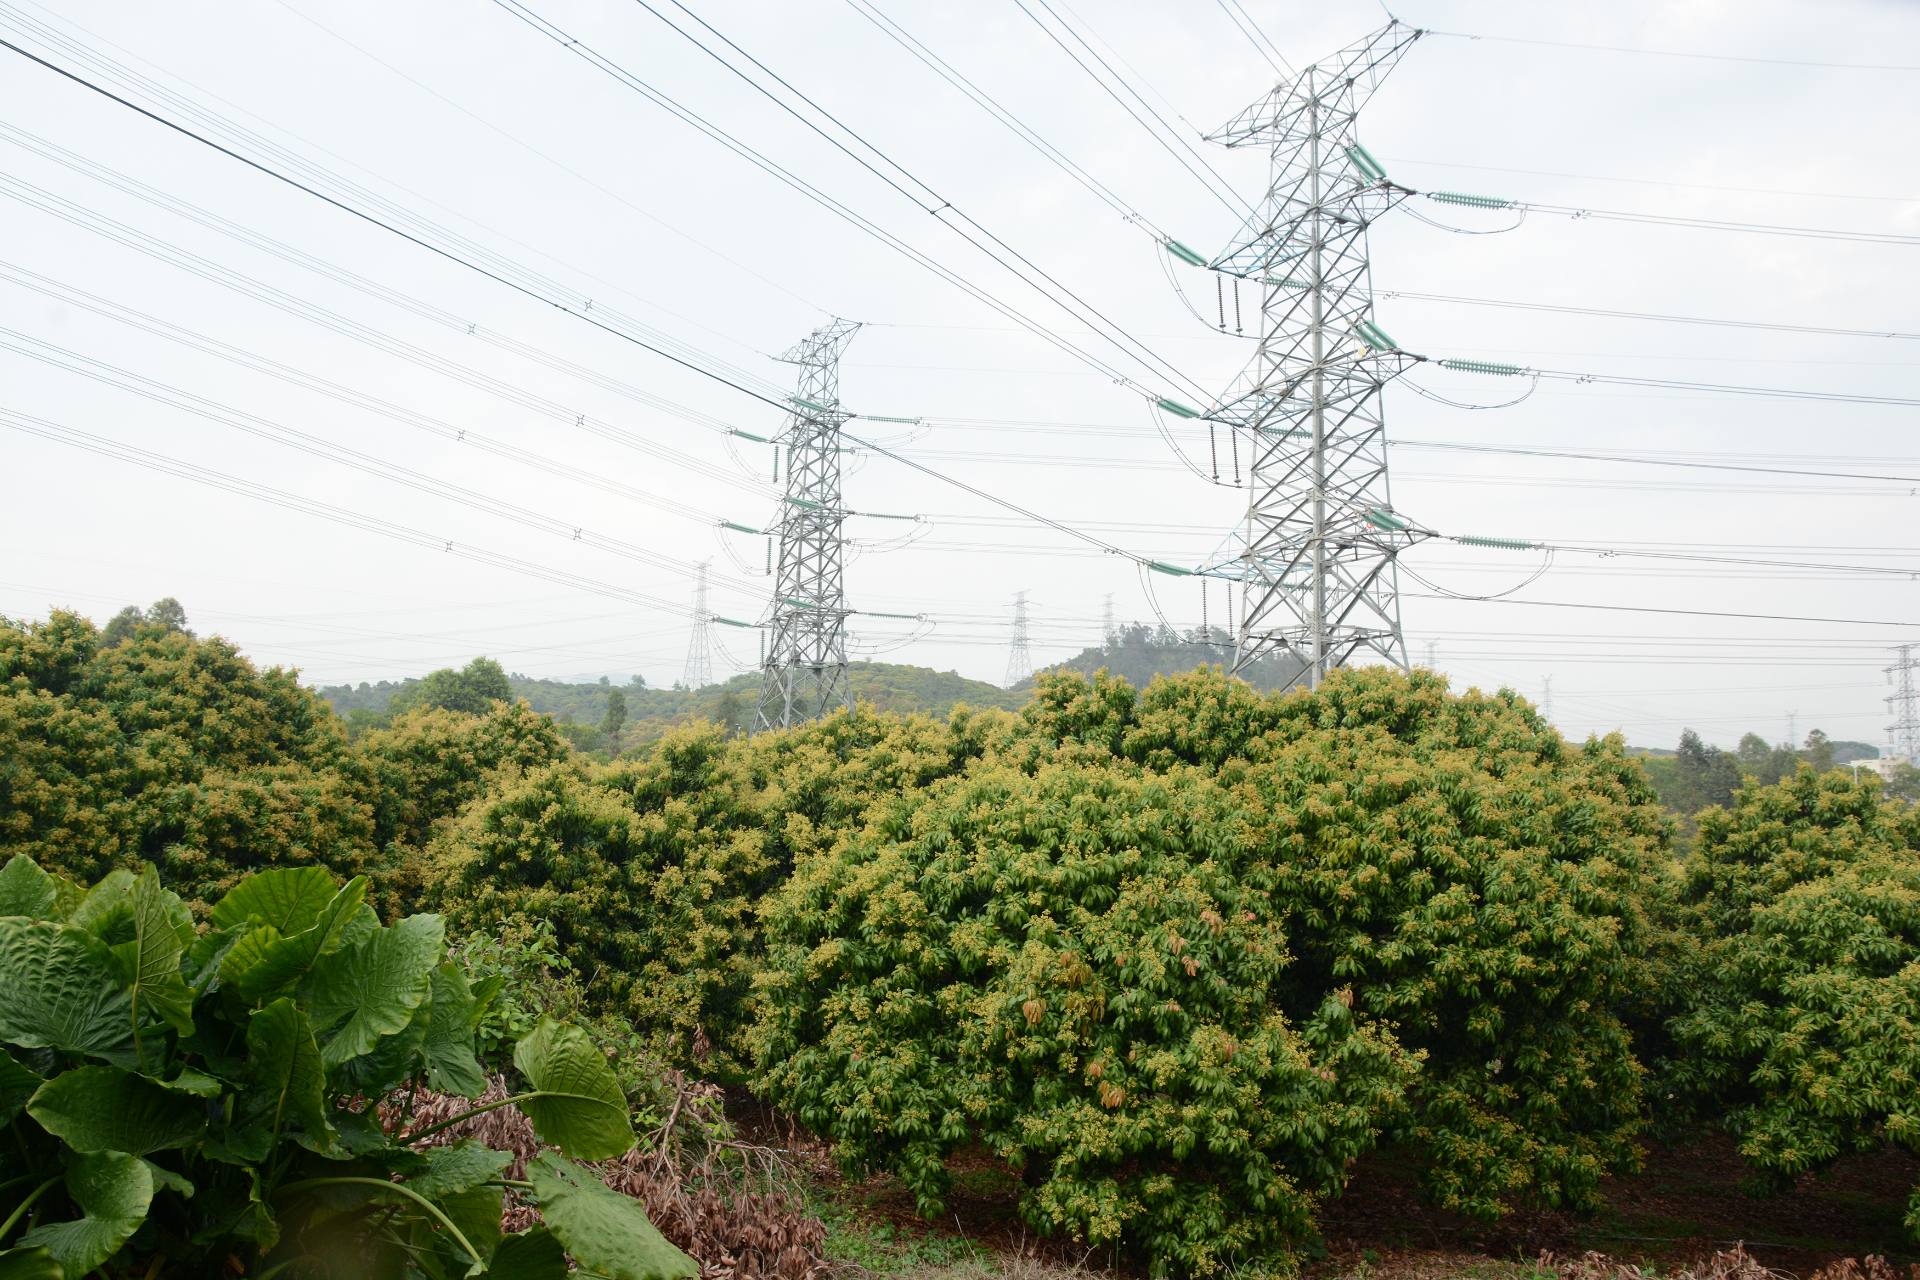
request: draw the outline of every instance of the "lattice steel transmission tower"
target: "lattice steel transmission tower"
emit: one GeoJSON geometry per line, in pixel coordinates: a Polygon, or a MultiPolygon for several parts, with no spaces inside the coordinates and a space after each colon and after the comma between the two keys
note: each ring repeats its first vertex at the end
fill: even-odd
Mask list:
{"type": "Polygon", "coordinates": [[[755,722],[756,730],[788,727],[852,705],[847,678],[843,524],[847,516],[841,493],[842,458],[841,427],[849,416],[838,407],[838,361],[861,324],[836,318],[780,357],[801,370],[791,416],[774,443],[787,454],[784,499],[775,527],[778,546],[761,692],[755,722]]]}
{"type": "Polygon", "coordinates": [[[1885,670],[1895,685],[1895,693],[1885,699],[1894,720],[1887,726],[1893,756],[1915,764],[1920,754],[1920,695],[1916,694],[1914,674],[1920,663],[1914,656],[1915,644],[1895,646],[1896,663],[1885,670]]]}
{"type": "Polygon", "coordinates": [[[1008,664],[1004,684],[1009,690],[1031,676],[1033,669],[1029,643],[1027,601],[1027,592],[1021,591],[1015,594],[1008,664]]]}
{"type": "Polygon", "coordinates": [[[682,678],[682,686],[690,690],[700,689],[712,683],[712,614],[708,606],[708,562],[701,562],[697,567],[692,631],[682,678]]]}
{"type": "Polygon", "coordinates": [[[1242,581],[1232,670],[1284,653],[1300,659],[1308,686],[1316,688],[1328,671],[1366,654],[1406,667],[1395,557],[1428,534],[1392,509],[1382,409],[1383,386],[1413,363],[1374,322],[1367,239],[1369,226],[1411,193],[1393,184],[1356,137],[1356,115],[1422,32],[1395,21],[1356,44],[1298,73],[1208,137],[1228,147],[1265,146],[1271,154],[1270,187],[1231,245],[1207,265],[1262,287],[1259,349],[1249,367],[1203,415],[1245,435],[1253,454],[1245,519],[1234,553],[1222,556],[1212,572],[1242,581]]]}

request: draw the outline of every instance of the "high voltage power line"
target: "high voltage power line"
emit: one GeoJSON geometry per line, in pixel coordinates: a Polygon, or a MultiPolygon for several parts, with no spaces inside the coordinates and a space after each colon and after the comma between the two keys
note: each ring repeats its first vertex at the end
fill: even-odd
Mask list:
{"type": "MultiPolygon", "coordinates": [[[[1827,393],[1797,393],[1782,389],[1756,388],[1739,388],[1731,387],[1721,384],[1694,384],[1682,383],[1677,380],[1630,380],[1629,385],[1671,386],[1704,389],[1719,391],[1733,391],[1743,394],[1784,395],[1809,395],[1826,398],[1827,393]]],[[[1124,551],[1105,540],[1087,535],[1084,530],[1074,529],[1063,522],[1043,519],[1038,517],[1032,517],[1032,513],[1022,513],[1032,518],[1035,522],[1062,532],[1066,532],[1097,548],[1102,548],[1108,553],[1119,554],[1133,560],[1137,563],[1142,563],[1141,558],[1129,552],[1124,551]]],[[[994,495],[957,481],[911,461],[900,454],[876,445],[869,444],[865,447],[872,449],[875,453],[901,461],[910,466],[918,466],[920,470],[931,476],[941,479],[946,482],[958,484],[962,487],[1012,510],[1020,511],[1021,509],[994,495]]],[[[1862,625],[1861,620],[1835,619],[1803,619],[1786,615],[1740,615],[1734,614],[1718,615],[1707,611],[1707,616],[1733,616],[1738,617],[1763,616],[1780,620],[1797,620],[1847,622],[1862,625]]],[[[704,373],[708,376],[751,394],[756,394],[737,383],[715,374],[709,370],[699,368],[695,365],[689,363],[687,367],[696,369],[696,371],[704,373]]],[[[1539,373],[1543,376],[1587,380],[1596,380],[1592,376],[1576,374],[1564,371],[1532,371],[1539,373]]],[[[298,186],[304,191],[311,195],[315,195],[350,212],[356,212],[340,202],[300,183],[294,181],[293,185],[298,186]]],[[[1837,478],[1881,479],[1904,480],[1911,479],[1911,477],[1873,477],[1861,476],[1839,473],[1807,473],[1825,475],[1837,478]]],[[[271,173],[271,171],[242,155],[237,154],[218,144],[219,143],[207,143],[235,158],[271,173]]],[[[415,242],[442,254],[442,256],[452,256],[445,251],[416,238],[404,231],[398,233],[415,242]]],[[[130,106],[156,119],[160,117],[110,93],[106,94],[123,105],[130,106]]],[[[1887,403],[1915,403],[1908,401],[1903,401],[1896,398],[1872,398],[1872,402],[1887,403]]],[[[506,279],[487,271],[483,268],[475,268],[503,283],[513,284],[512,280],[506,279]]],[[[1710,321],[1693,321],[1683,317],[1634,317],[1641,318],[1673,319],[1689,322],[1714,323],[1710,321]]],[[[1615,461],[1648,461],[1648,460],[1601,458],[1595,458],[1592,460],[1615,461]]],[[[1799,566],[1783,566],[1798,568],[1833,568],[1837,566],[1828,566],[1803,565],[1799,566]]],[[[1557,604],[1563,607],[1575,607],[1569,602],[1536,602],[1544,604],[1557,604]]],[[[369,219],[389,231],[395,230],[395,228],[377,220],[369,219]]],[[[180,130],[199,141],[207,142],[208,140],[185,130],[180,130]]],[[[12,49],[16,52],[25,52],[16,46],[0,41],[6,47],[12,49]]],[[[1764,468],[1749,468],[1721,467],[1715,469],[1728,469],[1771,470],[1764,468]]],[[[1524,450],[1499,450],[1490,449],[1486,451],[1512,452],[1516,453],[1529,452],[1524,450]]],[[[28,53],[27,56],[48,66],[53,65],[28,53]]],[[[1587,457],[1591,455],[1564,453],[1559,456],[1587,457]]],[[[1909,337],[1914,335],[1902,335],[1889,334],[1872,336],[1909,337]]],[[[766,401],[770,404],[777,403],[762,395],[755,397],[766,401]]],[[[79,82],[99,91],[97,86],[91,85],[83,80],[79,82]]],[[[1907,624],[1874,623],[1870,625],[1905,625],[1907,624]]],[[[1433,447],[1452,447],[1447,445],[1435,442],[1433,447]]],[[[69,75],[69,78],[80,79],[63,70],[62,74],[69,75]]],[[[170,127],[181,128],[162,119],[161,123],[169,123],[170,127]]],[[[666,354],[657,348],[648,347],[660,354],[666,354]]],[[[1869,331],[1857,331],[1862,336],[1867,336],[1869,331]]],[[[283,181],[289,180],[282,175],[274,174],[272,176],[281,177],[283,181]]],[[[635,341],[628,335],[617,335],[625,337],[630,341],[635,341]]],[[[555,304],[548,299],[541,299],[549,301],[551,305],[560,306],[559,302],[555,304]]],[[[462,262],[462,265],[472,266],[472,263],[462,262]]],[[[1673,463],[1672,465],[1690,465],[1683,463],[1673,463]]],[[[522,292],[532,292],[523,287],[522,292]]],[[[1465,448],[1471,448],[1474,446],[1459,446],[1465,448]]],[[[786,408],[786,404],[781,404],[782,409],[786,408]]],[[[1713,464],[1695,464],[1704,466],[1713,464]]],[[[366,217],[364,213],[357,216],[366,217]]],[[[1689,612],[1704,612],[1702,611],[1685,611],[1689,612]]],[[[1233,16],[1229,10],[1229,17],[1233,16]]],[[[55,66],[54,70],[61,70],[55,66]]],[[[639,345],[646,346],[644,342],[639,345]]],[[[669,354],[670,359],[675,358],[669,354]]],[[[1535,602],[1521,602],[1525,603],[1537,603],[1535,602]]],[[[1066,24],[1062,23],[1063,29],[1066,24]]],[[[1854,399],[1850,396],[1845,398],[1854,399]]],[[[568,309],[563,306],[563,310],[568,309]]]]}

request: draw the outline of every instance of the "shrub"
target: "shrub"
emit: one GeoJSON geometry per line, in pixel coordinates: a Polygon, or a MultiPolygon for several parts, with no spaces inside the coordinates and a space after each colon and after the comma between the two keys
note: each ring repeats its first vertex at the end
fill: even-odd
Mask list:
{"type": "Polygon", "coordinates": [[[1639,1068],[1621,1011],[1650,983],[1651,907],[1661,891],[1667,829],[1654,798],[1617,737],[1571,747],[1514,693],[1452,695],[1438,676],[1366,669],[1336,671],[1318,692],[1264,696],[1209,669],[1157,682],[1138,696],[1106,678],[1043,680],[1025,719],[1030,729],[1160,773],[1202,767],[1244,816],[1245,861],[1270,883],[1275,914],[1296,959],[1275,990],[1281,1007],[1297,1020],[1310,1016],[1334,990],[1351,986],[1356,1011],[1386,1025],[1425,1061],[1397,1135],[1411,1141],[1430,1194],[1446,1206],[1490,1218],[1521,1197],[1552,1205],[1591,1206],[1603,1175],[1632,1165],[1644,1111],[1639,1068]]]}
{"type": "Polygon", "coordinates": [[[157,863],[200,908],[230,888],[242,873],[268,863],[316,862],[352,871],[366,867],[372,853],[370,816],[358,793],[338,776],[348,748],[340,724],[287,670],[258,671],[224,641],[144,623],[104,650],[91,623],[71,613],[57,612],[40,625],[0,620],[0,855],[25,851],[86,881],[145,860],[157,863]]]}
{"type": "MultiPolygon", "coordinates": [[[[1857,783],[1838,772],[1821,775],[1803,766],[1796,776],[1773,786],[1744,786],[1729,809],[1705,812],[1688,878],[1688,917],[1704,940],[1684,1005],[1669,1024],[1678,1050],[1667,1071],[1677,1091],[1718,1115],[1738,1134],[1743,1155],[1776,1183],[1830,1163],[1843,1154],[1898,1145],[1920,1152],[1920,857],[1912,809],[1880,798],[1877,779],[1857,783]]],[[[1920,1239],[1920,1187],[1915,1188],[1907,1217],[1909,1232],[1920,1239]]]]}
{"type": "MultiPolygon", "coordinates": [[[[445,956],[440,918],[418,914],[384,927],[364,904],[365,878],[341,885],[319,868],[275,870],[246,878],[212,908],[209,926],[196,931],[184,902],[163,888],[154,870],[113,872],[85,893],[20,856],[0,870],[0,1126],[21,1158],[2,1185],[14,1208],[0,1223],[0,1275],[76,1280],[95,1271],[312,1277],[565,1277],[568,1251],[584,1269],[629,1278],[697,1275],[695,1264],[661,1238],[636,1205],[560,1155],[541,1155],[511,1188],[501,1176],[511,1156],[467,1141],[418,1150],[430,1126],[395,1139],[382,1130],[366,1101],[421,1082],[472,1097],[487,1085],[473,1050],[473,1027],[492,992],[472,988],[445,956]],[[546,1225],[503,1238],[501,1217],[508,1191],[536,1202],[546,1225]]],[[[518,1042],[513,1062],[529,1087],[513,1098],[547,1142],[576,1158],[611,1159],[635,1143],[625,1100],[604,1058],[579,1029],[547,1020],[518,1042]]]]}
{"type": "Polygon", "coordinates": [[[1239,857],[1244,825],[1201,774],[1187,769],[1158,779],[1098,766],[1060,764],[1027,772],[986,766],[886,809],[869,832],[804,861],[770,907],[766,1008],[755,1039],[761,1089],[827,1137],[850,1172],[885,1168],[900,1177],[929,1215],[942,1206],[946,1155],[978,1139],[1025,1174],[1022,1212],[1037,1228],[1095,1242],[1126,1240],[1145,1250],[1156,1269],[1206,1273],[1309,1235],[1316,1195],[1335,1189],[1398,1103],[1413,1066],[1387,1033],[1358,1023],[1339,992],[1300,1020],[1280,1013],[1287,945],[1261,874],[1239,857]]]}
{"type": "Polygon", "coordinates": [[[670,732],[636,761],[601,768],[579,761],[537,769],[507,784],[450,829],[431,859],[429,874],[448,909],[478,928],[513,928],[516,922],[550,921],[560,949],[592,990],[653,1036],[655,1046],[674,1061],[724,1073],[740,1070],[754,974],[761,951],[757,908],[802,857],[857,827],[872,804],[951,772],[976,751],[971,740],[927,719],[882,716],[865,708],[787,732],[731,740],[717,726],[697,725],[670,732]]]}

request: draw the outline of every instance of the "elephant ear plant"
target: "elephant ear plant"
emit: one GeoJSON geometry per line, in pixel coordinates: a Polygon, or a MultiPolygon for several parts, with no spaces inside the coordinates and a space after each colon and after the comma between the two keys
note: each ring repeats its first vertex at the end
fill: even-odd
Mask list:
{"type": "Polygon", "coordinates": [[[0,1280],[77,1280],[84,1276],[203,1276],[562,1280],[569,1272],[627,1280],[697,1276],[697,1265],[660,1235],[636,1204],[572,1161],[616,1158],[635,1144],[626,1100],[606,1060],[580,1028],[546,1020],[519,1042],[512,1056],[520,1093],[465,1114],[515,1104],[558,1153],[538,1156],[522,1181],[504,1177],[511,1155],[467,1141],[421,1149],[419,1142],[467,1116],[413,1132],[386,1132],[375,1104],[405,1084],[475,1098],[487,1082],[474,1050],[474,1030],[498,986],[472,985],[447,958],[441,918],[417,914],[384,926],[365,902],[365,878],[343,884],[310,866],[252,874],[216,904],[203,928],[153,871],[115,871],[85,891],[19,855],[0,869],[0,1262],[0,1280]],[[544,1225],[503,1236],[502,1215],[507,1196],[538,1208],[544,1225]]]}

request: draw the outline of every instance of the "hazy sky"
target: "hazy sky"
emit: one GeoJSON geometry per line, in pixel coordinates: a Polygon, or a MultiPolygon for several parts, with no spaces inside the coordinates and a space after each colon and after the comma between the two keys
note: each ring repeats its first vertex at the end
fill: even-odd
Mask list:
{"type": "MultiPolygon", "coordinates": [[[[178,596],[197,625],[318,683],[401,677],[485,652],[530,675],[674,680],[686,654],[693,562],[712,560],[714,610],[751,621],[765,612],[764,540],[716,530],[715,519],[765,525],[775,505],[768,448],[724,432],[775,433],[776,410],[343,214],[0,49],[0,613],[29,617],[178,596]],[[288,507],[21,431],[42,424],[273,488],[288,507]],[[430,477],[427,489],[342,464],[339,450],[430,477]],[[351,512],[362,528],[329,521],[301,500],[351,512]]],[[[1158,434],[1145,403],[573,55],[492,0],[0,3],[0,36],[443,242],[510,274],[538,272],[617,324],[658,330],[685,355],[778,398],[794,371],[772,359],[833,314],[866,322],[841,366],[846,406],[931,426],[860,425],[929,467],[1145,555],[1191,565],[1221,543],[1245,498],[1194,479],[1158,434]]],[[[1886,647],[1920,637],[1920,456],[1914,408],[1551,382],[1515,408],[1469,412],[1415,394],[1489,404],[1525,387],[1427,369],[1387,393],[1396,507],[1439,531],[1912,572],[1876,574],[1565,553],[1512,600],[1802,615],[1877,623],[1755,621],[1446,599],[1403,579],[1407,643],[1462,684],[1544,690],[1562,728],[1668,745],[1687,724],[1728,745],[1746,728],[1883,741],[1886,647]],[[1457,452],[1436,441],[1892,476],[1866,480],[1457,452]]],[[[1362,136],[1399,182],[1561,206],[1920,236],[1920,4],[1654,0],[1580,6],[1421,0],[1399,16],[1441,32],[1415,46],[1364,113],[1362,136]],[[1490,37],[1694,52],[1773,62],[1635,55],[1490,37]]],[[[1407,349],[1563,370],[1892,397],[1917,397],[1919,248],[1531,214],[1510,234],[1458,235],[1410,215],[1489,232],[1512,218],[1415,201],[1381,221],[1371,241],[1379,320],[1407,349]],[[1667,324],[1394,298],[1394,291],[1905,333],[1865,338],[1667,324]]],[[[938,193],[1207,388],[1225,385],[1253,353],[1250,339],[1217,333],[1214,288],[887,38],[851,2],[688,4],[938,193]]],[[[856,651],[999,680],[1013,593],[1030,593],[1035,660],[1057,660],[1096,640],[1107,594],[1122,620],[1223,621],[1220,585],[1155,578],[884,457],[854,456],[845,489],[854,509],[925,517],[921,524],[856,519],[849,604],[931,620],[855,618],[856,651]]],[[[1235,219],[1011,0],[872,2],[1159,227],[1209,254],[1235,232],[1235,219]]],[[[757,94],[634,0],[524,0],[539,15],[882,229],[1038,321],[1092,344],[1072,321],[902,194],[757,94]]],[[[1190,139],[1270,90],[1275,73],[1212,0],[1053,3],[1190,139]]],[[[1295,66],[1321,58],[1386,20],[1378,3],[1246,3],[1295,66]]],[[[1405,559],[1428,582],[1465,595],[1507,591],[1541,567],[1541,556],[1428,543],[1405,559]]],[[[1266,158],[1197,144],[1238,192],[1257,196],[1266,158]]],[[[757,660],[756,633],[720,627],[719,675],[757,660]]],[[[1186,427],[1178,442],[1205,466],[1206,434],[1186,427]]]]}

